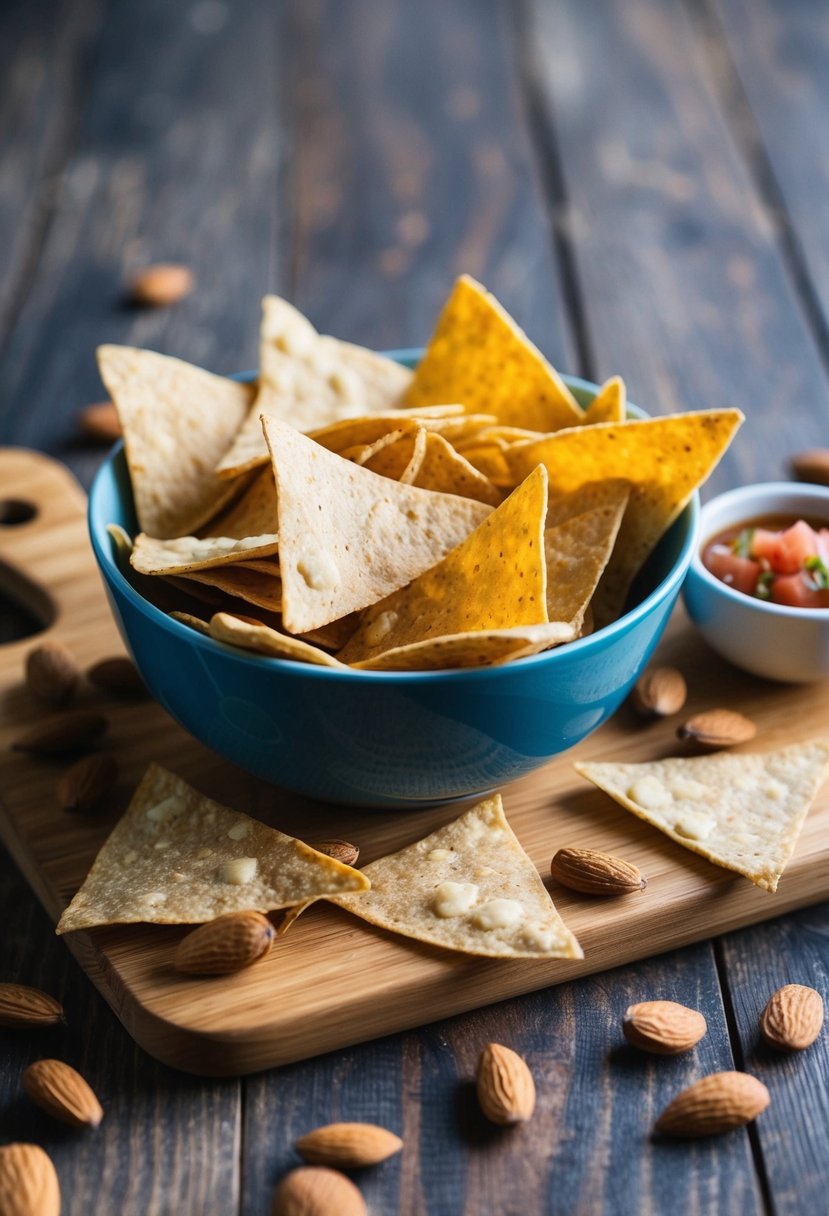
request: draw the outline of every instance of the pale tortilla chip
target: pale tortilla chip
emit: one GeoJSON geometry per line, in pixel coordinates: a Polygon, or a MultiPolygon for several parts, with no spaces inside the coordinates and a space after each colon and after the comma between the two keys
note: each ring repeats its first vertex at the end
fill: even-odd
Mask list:
{"type": "Polygon", "coordinates": [[[543,466],[538,466],[518,489],[442,560],[418,576],[411,584],[372,605],[364,614],[359,628],[340,654],[342,662],[362,664],[389,650],[472,631],[489,632],[547,623],[544,529],[547,506],[547,475],[543,466]]]}
{"type": "Polygon", "coordinates": [[[283,621],[290,633],[305,633],[373,603],[412,580],[456,546],[492,511],[486,504],[403,485],[343,460],[281,421],[264,416],[263,422],[272,456],[279,501],[280,566],[283,583],[283,621]]]}
{"type": "Polygon", "coordinates": [[[414,407],[444,401],[461,401],[469,413],[483,409],[496,415],[499,422],[543,432],[579,425],[584,413],[560,376],[491,294],[467,274],[457,280],[438,321],[436,330],[405,394],[405,404],[414,407]]]}
{"type": "Polygon", "coordinates": [[[269,568],[252,570],[241,565],[227,566],[211,570],[189,571],[181,576],[189,582],[200,583],[270,612],[276,613],[281,612],[282,594],[282,586],[278,563],[274,562],[269,568]]]}
{"type": "Polygon", "coordinates": [[[275,535],[249,536],[241,540],[232,537],[216,536],[207,538],[185,537],[167,541],[160,541],[140,533],[136,538],[130,557],[130,565],[140,573],[148,575],[172,575],[232,565],[255,556],[261,557],[277,554],[278,544],[275,535]]]}
{"type": "Polygon", "coordinates": [[[616,501],[594,508],[546,529],[544,541],[547,570],[547,608],[550,620],[570,622],[577,633],[581,630],[587,608],[610,557],[629,497],[629,487],[623,483],[618,487],[616,501]]]}
{"type": "Polygon", "coordinates": [[[259,472],[238,500],[210,521],[208,526],[201,530],[201,535],[232,537],[241,540],[250,537],[269,535],[275,540],[277,532],[277,499],[272,469],[268,467],[259,472]]]}
{"type": "Polygon", "coordinates": [[[627,404],[626,393],[626,387],[623,379],[619,376],[615,376],[604,383],[585,411],[582,425],[591,425],[608,422],[621,422],[625,421],[627,404]]]}
{"type": "Polygon", "coordinates": [[[496,506],[503,500],[503,495],[490,479],[483,474],[453,447],[442,434],[435,432],[420,432],[424,437],[424,447],[419,466],[414,472],[410,484],[435,491],[454,494],[496,506]]]}
{"type": "Polygon", "coordinates": [[[672,758],[640,764],[576,763],[576,770],[626,808],[666,834],[677,843],[724,868],[732,870],[772,893],[793,851],[805,816],[829,770],[829,742],[815,740],[764,754],[719,753],[689,758],[672,758]]]}
{"type": "Polygon", "coordinates": [[[125,451],[131,477],[135,507],[141,529],[152,536],[165,539],[191,534],[237,492],[235,484],[219,478],[211,471],[226,452],[252,403],[253,387],[208,372],[171,357],[127,347],[103,345],[97,350],[100,373],[116,407],[124,433],[125,451]]]}
{"type": "Polygon", "coordinates": [[[583,958],[580,946],[559,915],[531,859],[526,855],[505,817],[500,795],[495,795],[413,845],[366,865],[362,872],[371,882],[371,890],[358,896],[337,897],[332,901],[369,923],[413,939],[476,956],[508,958],[583,958]]]}
{"type": "MultiPolygon", "coordinates": [[[[365,447],[354,462],[378,474],[398,481],[402,484],[412,484],[420,469],[426,449],[426,430],[421,427],[408,431],[393,431],[372,444],[365,447]]],[[[343,458],[348,458],[347,453],[343,453],[343,458]]]]}
{"type": "Polygon", "coordinates": [[[519,626],[511,629],[466,632],[432,638],[382,651],[374,657],[352,665],[357,668],[367,670],[420,671],[492,666],[533,655],[574,639],[577,635],[577,627],[562,620],[544,624],[519,626]]]}
{"type": "Polygon", "coordinates": [[[209,635],[216,640],[270,657],[309,663],[313,665],[340,668],[344,667],[340,660],[311,643],[279,631],[267,625],[226,613],[218,613],[211,618],[209,625],[209,635]]]}
{"type": "Polygon", "coordinates": [[[745,416],[737,409],[723,409],[670,416],[662,418],[582,426],[558,432],[536,441],[512,446],[505,455],[518,481],[540,462],[546,466],[550,476],[551,498],[572,493],[586,483],[611,478],[626,478],[631,484],[631,494],[614,551],[593,599],[597,629],[621,615],[632,580],[663,534],[684,508],[693,493],[715,467],[745,416]]]}
{"type": "Polygon", "coordinates": [[[205,636],[210,636],[209,626],[208,622],[193,614],[177,610],[173,610],[168,615],[173,619],[191,628],[205,636]]]}
{"type": "Polygon", "coordinates": [[[299,904],[322,895],[366,889],[368,883],[361,873],[254,819],[213,802],[172,773],[152,763],[138,787],[127,810],[99,852],[83,884],[63,914],[57,927],[57,934],[101,925],[146,922],[169,924],[203,923],[229,912],[247,910],[266,912],[299,904]]]}

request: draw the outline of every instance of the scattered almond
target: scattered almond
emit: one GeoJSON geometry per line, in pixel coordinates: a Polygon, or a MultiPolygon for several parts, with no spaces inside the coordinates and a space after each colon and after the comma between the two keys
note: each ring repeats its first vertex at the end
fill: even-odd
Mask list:
{"type": "Polygon", "coordinates": [[[105,444],[111,444],[117,441],[123,433],[119,417],[115,405],[110,401],[89,404],[81,410],[78,416],[78,425],[83,434],[91,440],[105,444]]]}
{"type": "Polygon", "coordinates": [[[734,711],[720,708],[706,711],[694,715],[678,728],[677,735],[680,739],[689,740],[699,745],[714,748],[725,748],[747,742],[755,737],[757,729],[755,723],[743,715],[734,711]]]}
{"type": "Polygon", "coordinates": [[[56,1059],[45,1059],[34,1062],[23,1073],[23,1089],[36,1105],[57,1120],[75,1127],[98,1126],[103,1117],[103,1110],[94,1092],[82,1076],[68,1064],[56,1059]]]}
{"type": "Polygon", "coordinates": [[[801,481],[824,485],[829,485],[829,449],[813,449],[794,455],[791,459],[791,468],[796,477],[801,481]]]}
{"type": "Polygon", "coordinates": [[[535,1107],[536,1093],[532,1075],[526,1063],[520,1055],[505,1046],[491,1042],[484,1048],[478,1064],[476,1088],[480,1107],[487,1119],[499,1125],[507,1125],[530,1120],[535,1107]]]}
{"type": "Polygon", "coordinates": [[[354,866],[359,858],[359,848],[344,840],[332,839],[314,843],[312,847],[318,851],[346,865],[354,866]]]}
{"type": "Polygon", "coordinates": [[[154,264],[135,274],[131,282],[128,294],[132,303],[148,307],[165,307],[180,301],[192,292],[194,285],[194,276],[188,267],[178,264],[154,264]]]}
{"type": "Polygon", "coordinates": [[[54,642],[45,642],[27,653],[25,669],[26,682],[31,692],[41,701],[53,706],[60,707],[66,706],[74,697],[80,677],[80,669],[70,652],[61,644],[54,642]]]}
{"type": "Polygon", "coordinates": [[[707,1021],[701,1013],[676,1002],[664,1000],[655,1000],[632,1005],[627,1009],[623,1025],[623,1032],[628,1042],[639,1049],[658,1055],[676,1055],[689,1050],[697,1044],[707,1032],[707,1021]]]}
{"type": "Polygon", "coordinates": [[[647,884],[639,869],[634,865],[621,859],[593,850],[568,847],[557,850],[551,861],[551,874],[554,879],[568,888],[587,894],[614,896],[644,889],[647,884]]]}
{"type": "Polygon", "coordinates": [[[296,1150],[306,1162],[316,1165],[326,1165],[342,1169],[357,1168],[377,1164],[402,1150],[403,1142],[397,1135],[377,1125],[357,1122],[339,1122],[320,1127],[308,1133],[297,1141],[296,1150]]]}
{"type": "Polygon", "coordinates": [[[763,1038],[770,1046],[787,1051],[804,1050],[816,1040],[822,1028],[824,1016],[824,1004],[820,993],[810,987],[798,984],[788,984],[777,990],[769,1000],[760,1018],[760,1031],[763,1038]]]}
{"type": "Polygon", "coordinates": [[[0,1028],[31,1028],[56,1024],[62,1021],[64,1011],[60,1003],[50,995],[36,988],[14,983],[0,983],[0,1028]]]}
{"type": "Polygon", "coordinates": [[[61,1200],[58,1178],[52,1161],[42,1148],[36,1145],[24,1143],[14,1143],[0,1147],[0,1212],[5,1216],[60,1216],[61,1200]]]}
{"type": "Polygon", "coordinates": [[[87,670],[87,678],[100,689],[117,696],[147,696],[147,689],[134,663],[125,655],[101,660],[87,670]]]}
{"type": "Polygon", "coordinates": [[[49,720],[29,729],[12,742],[12,750],[25,751],[44,756],[55,756],[86,750],[107,730],[108,722],[103,715],[92,713],[74,713],[49,720]]]}
{"type": "Polygon", "coordinates": [[[275,931],[271,922],[262,913],[254,911],[243,911],[226,914],[206,923],[191,932],[179,943],[174,960],[174,967],[183,973],[195,975],[212,975],[231,974],[252,964],[270,950],[275,931]]]}
{"type": "Polygon", "coordinates": [[[272,1216],[367,1216],[367,1209],[361,1193],[350,1179],[335,1170],[318,1166],[307,1166],[294,1169],[283,1178],[275,1192],[272,1205],[272,1216]]]}
{"type": "Polygon", "coordinates": [[[57,796],[59,804],[64,811],[87,813],[99,809],[115,786],[118,774],[118,765],[114,757],[105,753],[95,753],[79,760],[68,769],[59,780],[57,787],[57,796]]]}
{"type": "Polygon", "coordinates": [[[643,717],[659,717],[671,715],[679,712],[685,704],[687,696],[687,687],[685,679],[681,672],[674,668],[666,666],[659,666],[648,670],[641,676],[634,688],[630,698],[633,708],[643,717]]]}
{"type": "Polygon", "coordinates": [[[737,1071],[724,1071],[704,1077],[681,1092],[669,1105],[656,1122],[655,1130],[665,1135],[686,1138],[718,1134],[742,1126],[756,1118],[769,1105],[770,1096],[766,1087],[754,1077],[737,1071]]]}

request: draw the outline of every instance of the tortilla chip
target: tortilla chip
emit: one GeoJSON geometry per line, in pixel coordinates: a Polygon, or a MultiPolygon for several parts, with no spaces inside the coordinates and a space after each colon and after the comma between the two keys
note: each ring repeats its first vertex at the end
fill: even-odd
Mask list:
{"type": "Polygon", "coordinates": [[[262,418],[275,472],[279,505],[280,564],[283,583],[283,616],[285,628],[292,633],[305,633],[373,603],[412,580],[462,541],[491,511],[491,507],[474,501],[399,484],[340,458],[276,418],[262,418]]]}
{"type": "Polygon", "coordinates": [[[533,442],[512,446],[506,454],[515,479],[521,479],[540,462],[546,466],[550,476],[551,498],[571,493],[587,483],[610,478],[626,478],[631,484],[631,494],[614,551],[592,601],[598,629],[621,614],[632,580],[663,534],[684,508],[692,494],[714,469],[744,417],[738,409],[726,409],[615,423],[608,423],[563,430],[533,442]]]}
{"type": "Polygon", "coordinates": [[[216,640],[270,657],[308,663],[313,665],[340,668],[345,667],[339,660],[313,644],[282,632],[262,623],[226,613],[218,613],[211,618],[208,634],[216,640]]]}
{"type": "Polygon", "coordinates": [[[207,621],[190,613],[175,610],[167,614],[173,619],[191,628],[205,636],[210,636],[209,625],[207,621]]]}
{"type": "Polygon", "coordinates": [[[462,449],[462,454],[467,461],[496,486],[513,488],[515,481],[505,454],[507,445],[501,446],[494,441],[481,445],[477,445],[462,449]]]}
{"type": "Polygon", "coordinates": [[[208,526],[200,530],[201,535],[230,537],[242,540],[249,537],[269,535],[276,539],[277,527],[277,499],[272,469],[268,467],[259,472],[237,501],[233,503],[210,521],[208,526]]]}
{"type": "Polygon", "coordinates": [[[242,564],[212,570],[190,571],[182,575],[186,580],[206,585],[248,603],[274,613],[281,613],[282,587],[278,563],[274,562],[266,570],[245,568],[242,564]]]}
{"type": "Polygon", "coordinates": [[[453,447],[442,434],[435,432],[418,432],[424,436],[424,448],[419,466],[415,471],[410,484],[439,492],[454,494],[496,506],[503,500],[503,495],[493,483],[453,447]]]}
{"type": "Polygon", "coordinates": [[[445,401],[461,401],[469,413],[483,409],[496,415],[499,422],[545,432],[581,424],[583,412],[563,380],[492,295],[467,274],[457,279],[425,354],[415,370],[414,379],[405,393],[405,404],[412,407],[445,401]]]}
{"type": "Polygon", "coordinates": [[[57,934],[100,925],[145,922],[168,924],[202,923],[232,911],[257,910],[264,912],[289,907],[323,895],[366,889],[368,883],[361,873],[248,816],[217,804],[159,765],[151,764],[134,794],[129,807],[100,850],[82,886],[60,918],[57,934]]]}
{"type": "Polygon", "coordinates": [[[586,611],[612,552],[629,497],[629,486],[622,482],[615,501],[570,518],[555,526],[546,529],[544,539],[547,570],[547,609],[550,620],[571,622],[577,634],[581,629],[586,611]]]}
{"type": "Polygon", "coordinates": [[[486,632],[547,623],[544,529],[547,506],[547,474],[540,465],[517,490],[441,561],[424,571],[409,585],[374,604],[364,613],[359,629],[339,654],[344,663],[362,663],[390,650],[461,633],[486,632]]]}
{"type": "Polygon", "coordinates": [[[561,620],[546,624],[526,625],[508,629],[466,632],[432,638],[382,651],[374,657],[352,665],[357,668],[367,670],[420,671],[492,666],[530,656],[575,639],[578,628],[561,620]]]}
{"type": "Polygon", "coordinates": [[[97,350],[100,373],[116,407],[124,433],[124,442],[140,529],[155,537],[167,539],[192,533],[237,492],[233,483],[217,478],[211,471],[226,452],[249,409],[254,387],[221,377],[166,355],[106,344],[97,350]]]}
{"type": "Polygon", "coordinates": [[[627,403],[625,382],[620,376],[615,376],[604,383],[586,410],[583,419],[583,425],[592,425],[600,423],[613,422],[619,423],[625,420],[627,403]]]}
{"type": "Polygon", "coordinates": [[[266,556],[276,554],[278,550],[276,535],[250,536],[240,540],[231,537],[217,536],[206,538],[184,537],[168,541],[160,541],[140,533],[136,540],[130,556],[130,565],[140,573],[150,575],[174,575],[232,565],[254,556],[266,556]]]}
{"type": "MultiPolygon", "coordinates": [[[[412,484],[420,469],[426,449],[426,429],[419,427],[413,430],[391,432],[374,443],[364,447],[354,462],[378,474],[406,484],[412,484]]],[[[343,452],[343,458],[350,458],[343,452]]]]}
{"type": "Polygon", "coordinates": [[[462,405],[436,405],[419,410],[406,409],[381,411],[375,414],[349,418],[309,432],[309,436],[328,450],[339,453],[358,445],[369,445],[377,443],[392,432],[408,433],[422,427],[429,429],[442,429],[454,421],[467,422],[462,405]]]}
{"type": "Polygon", "coordinates": [[[577,771],[611,796],[615,801],[669,836],[675,842],[717,864],[746,877],[772,893],[796,844],[803,820],[829,770],[829,742],[814,740],[761,755],[724,753],[686,758],[672,758],[640,764],[576,763],[577,771]]]}
{"type": "Polygon", "coordinates": [[[505,816],[500,795],[495,795],[413,845],[366,865],[362,872],[371,882],[370,892],[356,896],[337,897],[332,901],[369,923],[413,939],[476,956],[510,958],[583,958],[580,946],[559,915],[531,859],[524,853],[505,816]]]}
{"type": "Polygon", "coordinates": [[[258,417],[264,412],[275,416],[305,432],[345,417],[366,414],[397,405],[411,380],[411,372],[391,359],[335,338],[319,335],[309,321],[285,300],[270,295],[263,300],[263,316],[260,337],[260,374],[258,395],[230,450],[224,455],[215,471],[222,477],[232,477],[245,470],[269,460],[258,417]]]}

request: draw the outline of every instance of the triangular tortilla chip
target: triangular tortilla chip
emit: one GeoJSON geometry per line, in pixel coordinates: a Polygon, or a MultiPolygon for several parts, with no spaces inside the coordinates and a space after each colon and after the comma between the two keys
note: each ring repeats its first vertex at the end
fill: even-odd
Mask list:
{"type": "Polygon", "coordinates": [[[268,456],[258,418],[263,412],[277,416],[302,431],[308,431],[344,417],[370,413],[397,405],[411,380],[411,372],[396,362],[366,349],[331,337],[319,335],[312,325],[298,310],[281,298],[270,296],[264,299],[260,344],[259,392],[250,413],[216,471],[223,477],[234,476],[245,470],[267,462],[268,456]]]}
{"type": "Polygon", "coordinates": [[[626,415],[626,389],[624,381],[620,376],[615,376],[604,383],[586,410],[583,419],[583,425],[591,425],[608,422],[624,422],[626,415]]]}
{"type": "Polygon", "coordinates": [[[285,628],[292,633],[306,633],[376,601],[415,578],[457,545],[492,511],[486,504],[403,485],[343,460],[278,419],[262,417],[272,458],[278,493],[280,561],[283,584],[283,617],[285,628]]]}
{"type": "Polygon", "coordinates": [[[617,483],[615,500],[587,511],[546,529],[544,539],[547,570],[547,605],[549,619],[557,621],[570,622],[577,632],[581,629],[585,613],[612,552],[629,496],[629,486],[625,483],[617,483]]]}
{"type": "Polygon", "coordinates": [[[467,420],[462,405],[441,405],[426,407],[421,410],[405,409],[380,411],[375,414],[344,419],[309,432],[309,436],[328,450],[340,453],[349,448],[363,444],[374,444],[392,432],[408,433],[422,427],[426,429],[442,429],[455,423],[465,425],[467,420]]]}
{"type": "Polygon", "coordinates": [[[816,740],[759,755],[723,753],[685,758],[672,758],[640,764],[576,763],[575,769],[627,809],[654,826],[682,846],[723,867],[741,874],[768,891],[775,891],[784,868],[795,846],[804,818],[826,776],[829,765],[829,742],[816,740]]]}
{"type": "Polygon", "coordinates": [[[276,535],[249,536],[241,540],[232,537],[216,536],[207,538],[185,537],[167,541],[160,541],[140,533],[136,538],[130,557],[130,565],[140,573],[150,575],[171,575],[232,565],[255,556],[260,557],[275,555],[278,550],[276,535]]]}
{"type": "Polygon", "coordinates": [[[282,595],[282,587],[278,563],[274,562],[264,569],[251,569],[242,564],[221,567],[217,569],[190,571],[180,576],[189,581],[208,586],[248,603],[274,613],[281,613],[282,595]]]}
{"type": "Polygon", "coordinates": [[[425,446],[420,463],[411,480],[410,484],[435,491],[459,495],[496,506],[504,499],[500,490],[450,444],[442,434],[435,432],[425,432],[425,446]]]}
{"type": "Polygon", "coordinates": [[[221,536],[241,539],[271,534],[275,540],[277,529],[277,499],[272,469],[268,466],[255,475],[251,483],[241,496],[200,530],[200,535],[221,536]]]}
{"type": "Polygon", "coordinates": [[[509,958],[580,958],[584,956],[574,935],[565,927],[533,863],[521,847],[505,816],[500,795],[495,795],[413,845],[366,865],[362,872],[371,882],[371,890],[358,896],[338,897],[332,901],[372,924],[416,940],[478,956],[509,958]]]}
{"type": "Polygon", "coordinates": [[[217,376],[174,358],[152,352],[106,344],[97,350],[100,373],[116,407],[121,422],[138,520],[143,532],[164,539],[191,534],[235,494],[238,487],[217,477],[211,470],[226,452],[249,409],[254,391],[253,386],[217,376]]]}
{"type": "Polygon", "coordinates": [[[345,450],[341,455],[347,459],[382,476],[410,485],[419,471],[426,449],[426,431],[422,427],[408,431],[394,430],[371,444],[345,450]]]}
{"type": "Polygon", "coordinates": [[[359,628],[339,656],[346,663],[362,663],[390,650],[461,633],[502,630],[547,623],[544,529],[547,506],[547,474],[541,465],[455,549],[403,589],[372,605],[364,614],[359,628]]]}
{"type": "Polygon", "coordinates": [[[467,274],[458,278],[441,314],[428,347],[405,394],[405,405],[412,407],[447,401],[461,401],[469,413],[483,409],[495,415],[500,422],[545,432],[581,424],[583,412],[560,376],[491,294],[467,274]]]}
{"type": "Polygon", "coordinates": [[[520,480],[540,462],[548,468],[552,498],[574,492],[587,482],[623,477],[631,482],[631,494],[614,551],[593,600],[597,629],[620,616],[632,580],[664,532],[680,513],[697,487],[704,482],[718,462],[745,416],[736,408],[675,415],[661,418],[584,426],[560,431],[539,440],[511,447],[506,454],[515,480],[520,480]]]}
{"type": "Polygon", "coordinates": [[[147,770],[127,810],[99,852],[83,884],[63,914],[57,928],[58,934],[105,924],[145,922],[168,924],[202,923],[228,912],[246,910],[269,911],[300,904],[322,895],[366,889],[368,883],[361,873],[254,819],[213,802],[172,773],[153,763],[147,770]]]}
{"type": "Polygon", "coordinates": [[[557,621],[545,624],[517,626],[509,629],[465,632],[432,638],[382,651],[374,657],[351,665],[366,670],[420,671],[492,666],[533,655],[574,639],[578,629],[569,623],[557,621]]]}
{"type": "Polygon", "coordinates": [[[226,613],[217,613],[210,619],[209,634],[216,640],[270,657],[309,663],[318,666],[344,668],[343,664],[336,658],[312,643],[279,631],[265,624],[226,613]]]}

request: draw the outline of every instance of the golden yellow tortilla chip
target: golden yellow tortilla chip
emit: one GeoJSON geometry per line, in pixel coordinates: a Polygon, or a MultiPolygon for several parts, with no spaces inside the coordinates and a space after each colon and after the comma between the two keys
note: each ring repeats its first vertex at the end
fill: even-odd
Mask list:
{"type": "Polygon", "coordinates": [[[829,770],[829,742],[816,740],[763,754],[738,754],[727,752],[688,758],[672,758],[640,764],[576,763],[576,770],[626,808],[666,834],[677,843],[727,869],[737,872],[768,891],[775,891],[784,868],[795,847],[804,818],[829,770]]]}
{"type": "Polygon", "coordinates": [[[333,901],[365,921],[408,938],[476,956],[502,958],[582,958],[582,949],[559,915],[533,863],[521,847],[505,816],[500,795],[495,795],[413,845],[366,865],[362,871],[372,888],[361,895],[336,897],[333,901]]]}
{"type": "Polygon", "coordinates": [[[561,431],[530,443],[513,445],[506,454],[515,480],[520,480],[540,462],[549,472],[551,499],[571,493],[587,483],[610,478],[628,479],[632,490],[615,548],[592,602],[598,628],[619,617],[633,578],[656,544],[718,462],[744,418],[738,409],[724,409],[670,416],[662,418],[583,426],[561,431]]]}
{"type": "MultiPolygon", "coordinates": [[[[378,474],[398,481],[402,484],[411,484],[419,470],[426,450],[426,430],[421,427],[412,430],[391,432],[374,443],[365,447],[354,462],[378,474]]],[[[343,453],[343,458],[348,458],[347,453],[343,453]]]]}
{"type": "Polygon", "coordinates": [[[210,800],[172,773],[152,763],[138,787],[127,810],[99,852],[83,884],[63,914],[57,927],[58,934],[100,925],[145,922],[168,924],[201,923],[231,911],[254,910],[265,912],[300,904],[319,896],[366,889],[368,881],[355,870],[258,821],[210,800]]]}
{"type": "Polygon", "coordinates": [[[538,466],[519,488],[443,559],[422,573],[409,585],[371,606],[364,614],[359,628],[340,654],[343,663],[365,663],[386,651],[452,635],[477,631],[487,632],[547,623],[544,530],[547,507],[547,476],[543,466],[538,466]]]}
{"type": "Polygon", "coordinates": [[[253,388],[161,354],[106,344],[97,350],[100,373],[116,407],[124,433],[124,445],[131,478],[136,510],[141,530],[162,540],[191,534],[236,493],[237,487],[210,472],[228,449],[251,404],[253,388]]]}
{"type": "Polygon", "coordinates": [[[403,485],[343,460],[281,421],[265,416],[263,422],[272,458],[278,492],[280,562],[283,585],[283,621],[290,633],[305,633],[373,603],[412,580],[458,544],[492,511],[486,504],[403,485]]]}
{"type": "Polygon", "coordinates": [[[507,445],[501,446],[493,440],[483,445],[477,445],[464,448],[461,453],[468,462],[495,485],[502,488],[513,488],[515,481],[505,454],[507,445]]]}
{"type": "Polygon", "coordinates": [[[278,552],[278,543],[275,535],[249,536],[240,541],[232,537],[216,536],[206,538],[184,537],[168,541],[160,541],[140,533],[136,538],[130,557],[130,565],[141,574],[154,575],[172,575],[232,565],[255,556],[260,557],[274,555],[278,552]]]}
{"type": "Polygon", "coordinates": [[[339,453],[359,445],[372,445],[381,441],[393,432],[408,433],[422,427],[428,429],[442,429],[454,422],[465,423],[466,419],[462,405],[436,405],[419,410],[404,409],[381,411],[375,414],[348,418],[309,432],[309,436],[328,450],[339,453]]]}
{"type": "Polygon", "coordinates": [[[420,671],[492,666],[537,654],[558,645],[576,639],[578,629],[571,623],[556,621],[544,624],[518,626],[510,629],[474,631],[436,637],[388,649],[367,660],[354,663],[354,667],[367,670],[420,671]]]}
{"type": "Polygon", "coordinates": [[[623,483],[617,489],[616,500],[594,508],[546,529],[544,541],[547,570],[547,608],[550,620],[570,622],[577,633],[581,630],[586,611],[611,554],[629,497],[629,486],[623,483]]]}
{"type": "Polygon", "coordinates": [[[423,438],[423,450],[419,465],[414,472],[410,484],[435,491],[454,494],[473,499],[496,506],[503,500],[503,494],[493,483],[453,447],[441,433],[420,431],[423,438]]]}
{"type": "Polygon", "coordinates": [[[209,625],[209,634],[216,640],[270,657],[309,663],[313,665],[340,668],[344,666],[339,660],[318,646],[294,636],[279,631],[268,625],[226,613],[218,613],[211,618],[209,625]]]}
{"type": "Polygon", "coordinates": [[[587,408],[584,415],[583,424],[588,425],[610,422],[624,422],[626,415],[626,409],[627,403],[625,382],[620,376],[616,376],[606,381],[587,408]]]}
{"type": "Polygon", "coordinates": [[[458,278],[438,321],[436,330],[405,394],[405,405],[416,407],[444,401],[461,401],[469,413],[482,410],[495,414],[499,422],[545,432],[579,424],[584,414],[563,380],[491,294],[467,274],[458,278]]]}

